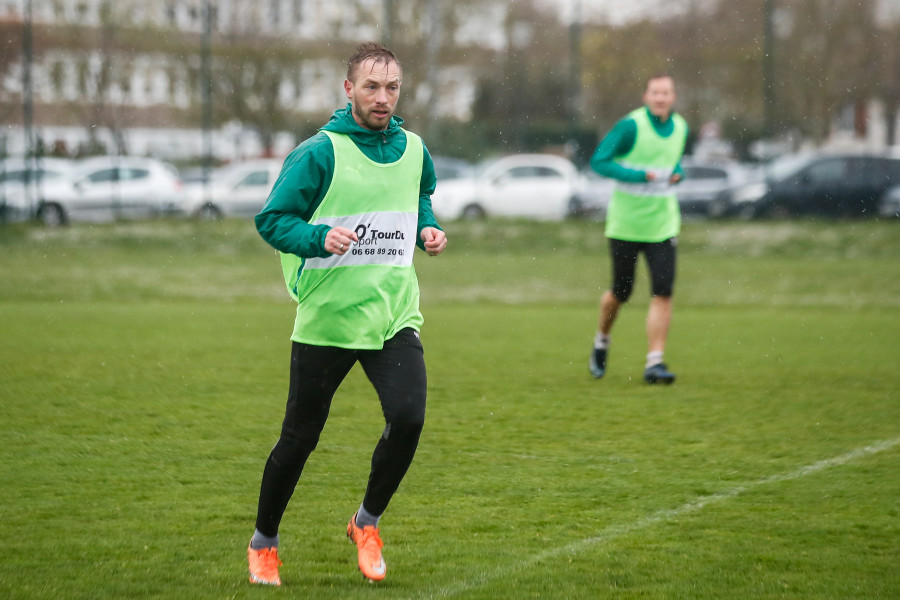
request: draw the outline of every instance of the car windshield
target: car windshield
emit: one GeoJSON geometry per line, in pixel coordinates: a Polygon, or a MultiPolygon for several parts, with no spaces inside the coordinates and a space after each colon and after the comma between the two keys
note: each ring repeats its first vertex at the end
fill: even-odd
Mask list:
{"type": "Polygon", "coordinates": [[[0,167],[0,184],[7,183],[24,183],[27,179],[31,181],[41,181],[47,179],[53,179],[59,177],[69,170],[62,166],[53,166],[41,165],[35,169],[14,168],[10,169],[4,165],[0,167]]]}
{"type": "Polygon", "coordinates": [[[213,172],[211,177],[213,181],[222,182],[231,185],[239,185],[246,177],[255,171],[250,165],[242,163],[236,163],[236,164],[225,166],[213,172]]]}
{"type": "Polygon", "coordinates": [[[261,170],[251,172],[245,176],[241,180],[238,184],[238,187],[254,187],[267,185],[269,181],[269,176],[268,171],[261,170]]]}
{"type": "Polygon", "coordinates": [[[493,158],[484,160],[476,164],[473,169],[473,173],[476,177],[480,177],[484,175],[492,166],[498,162],[499,158],[493,158]]]}
{"type": "Polygon", "coordinates": [[[438,157],[433,157],[433,163],[436,176],[439,181],[441,180],[461,178],[470,176],[473,170],[471,165],[465,161],[461,160],[438,157]]]}
{"type": "Polygon", "coordinates": [[[809,163],[809,156],[801,155],[787,155],[775,160],[766,167],[766,171],[769,179],[776,180],[783,180],[788,178],[793,175],[809,163]]]}

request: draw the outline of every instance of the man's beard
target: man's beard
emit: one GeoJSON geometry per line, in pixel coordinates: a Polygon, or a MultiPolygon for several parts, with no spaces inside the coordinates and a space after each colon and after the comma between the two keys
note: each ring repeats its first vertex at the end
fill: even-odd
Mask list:
{"type": "Polygon", "coordinates": [[[385,130],[389,124],[393,115],[393,111],[388,111],[388,114],[384,117],[379,117],[373,114],[372,110],[364,113],[358,106],[353,107],[354,112],[363,126],[371,130],[378,131],[385,130]]]}

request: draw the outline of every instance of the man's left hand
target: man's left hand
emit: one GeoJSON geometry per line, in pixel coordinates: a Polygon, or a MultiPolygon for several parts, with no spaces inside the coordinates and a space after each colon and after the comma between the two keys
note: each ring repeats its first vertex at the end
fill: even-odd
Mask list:
{"type": "Polygon", "coordinates": [[[427,227],[422,229],[421,234],[421,238],[424,244],[425,251],[431,256],[436,256],[442,253],[446,246],[447,240],[445,233],[441,230],[433,227],[427,227]]]}

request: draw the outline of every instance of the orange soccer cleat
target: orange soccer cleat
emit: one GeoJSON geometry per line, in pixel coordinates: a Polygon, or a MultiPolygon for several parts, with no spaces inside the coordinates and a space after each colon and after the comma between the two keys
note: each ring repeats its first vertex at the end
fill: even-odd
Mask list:
{"type": "Polygon", "coordinates": [[[356,515],[354,514],[347,526],[347,535],[357,545],[358,553],[358,567],[365,577],[372,581],[380,581],[384,579],[386,572],[386,566],[382,556],[381,550],[383,543],[379,535],[379,529],[372,526],[366,526],[361,528],[356,525],[356,515]]]}
{"type": "Polygon", "coordinates": [[[282,564],[278,557],[277,548],[273,547],[256,550],[248,547],[248,557],[250,578],[250,582],[259,584],[279,586],[281,585],[278,569],[282,564]]]}

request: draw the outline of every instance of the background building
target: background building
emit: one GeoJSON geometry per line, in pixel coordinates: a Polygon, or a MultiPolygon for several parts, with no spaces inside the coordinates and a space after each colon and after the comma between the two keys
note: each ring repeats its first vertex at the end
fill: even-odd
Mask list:
{"type": "MultiPolygon", "coordinates": [[[[329,0],[171,0],[149,3],[139,0],[0,0],[0,27],[9,49],[0,65],[0,121],[6,126],[0,134],[0,150],[12,155],[27,152],[26,127],[45,153],[88,154],[100,151],[152,155],[175,160],[187,160],[203,153],[204,139],[201,130],[204,109],[210,110],[212,153],[220,160],[285,153],[346,100],[340,84],[346,68],[343,62],[359,41],[384,37],[377,24],[384,13],[382,0],[337,1],[329,0]],[[208,81],[210,95],[203,94],[208,81]]],[[[424,103],[440,117],[468,119],[472,102],[472,83],[465,83],[466,72],[448,64],[434,78],[409,82],[408,104],[424,103]],[[430,91],[444,80],[453,83],[435,102],[430,91]]]]}
{"type": "Polygon", "coordinates": [[[900,8],[889,0],[749,0],[738,5],[720,0],[631,1],[627,12],[613,0],[459,0],[453,3],[429,0],[0,0],[0,156],[31,152],[76,156],[100,153],[142,154],[187,164],[209,154],[217,161],[285,154],[343,104],[344,60],[360,40],[380,39],[395,49],[403,60],[405,93],[399,112],[412,128],[425,134],[433,152],[475,158],[491,153],[551,149],[584,160],[598,137],[636,102],[646,76],[662,69],[679,79],[679,107],[695,133],[715,131],[740,154],[770,139],[787,146],[830,144],[876,151],[898,144],[900,89],[900,8]]]}

